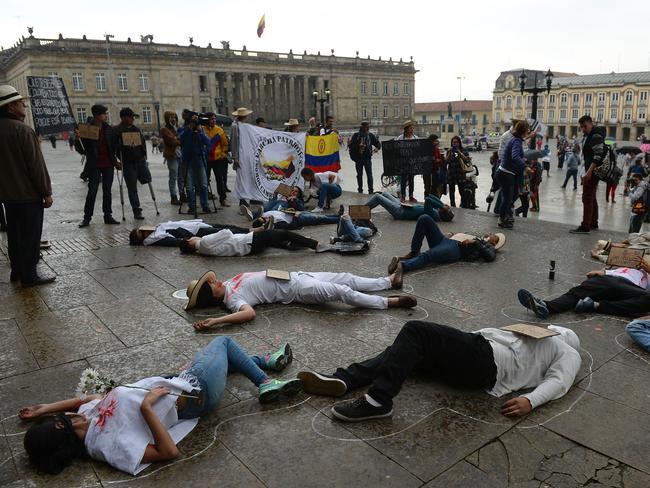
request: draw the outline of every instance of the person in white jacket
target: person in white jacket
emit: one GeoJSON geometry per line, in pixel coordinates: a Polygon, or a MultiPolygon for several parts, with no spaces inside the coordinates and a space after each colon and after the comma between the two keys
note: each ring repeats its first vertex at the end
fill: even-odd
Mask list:
{"type": "Polygon", "coordinates": [[[469,333],[444,325],[419,321],[410,321],[405,324],[392,345],[379,355],[359,363],[354,363],[346,368],[339,368],[330,376],[308,371],[299,372],[298,376],[303,382],[305,393],[340,397],[351,390],[370,385],[368,393],[355,400],[332,407],[332,414],[339,420],[353,422],[392,416],[392,400],[399,392],[404,381],[415,371],[455,387],[481,389],[496,397],[501,397],[512,392],[532,388],[531,392],[510,399],[502,404],[501,413],[506,416],[522,416],[547,402],[562,397],[572,386],[581,364],[579,339],[573,331],[561,327],[551,326],[559,335],[542,339],[537,339],[495,328],[488,328],[469,333]]]}

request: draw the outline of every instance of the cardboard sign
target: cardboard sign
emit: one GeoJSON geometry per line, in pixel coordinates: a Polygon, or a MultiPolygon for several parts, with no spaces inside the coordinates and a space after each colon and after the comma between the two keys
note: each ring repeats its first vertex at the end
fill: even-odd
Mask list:
{"type": "Polygon", "coordinates": [[[148,226],[140,226],[138,229],[138,230],[146,232],[154,232],[156,228],[155,226],[150,226],[146,225],[148,226]]]}
{"type": "Polygon", "coordinates": [[[123,132],[122,135],[122,145],[127,146],[135,147],[136,146],[140,146],[142,143],[141,136],[139,132],[123,132]]]}
{"type": "Polygon", "coordinates": [[[414,175],[431,175],[433,167],[433,145],[431,140],[427,138],[425,139],[395,140],[391,141],[387,141],[382,144],[383,170],[383,176],[389,176],[414,175]]]}
{"type": "Polygon", "coordinates": [[[75,121],[62,77],[56,76],[27,76],[26,78],[35,130],[38,135],[45,136],[74,130],[75,121]]]}
{"type": "Polygon", "coordinates": [[[351,219],[356,220],[371,220],[371,210],[369,206],[365,205],[349,205],[349,214],[351,219]]]}
{"type": "Polygon", "coordinates": [[[275,279],[279,280],[290,281],[291,277],[290,278],[290,273],[287,271],[279,270],[267,269],[266,274],[267,278],[275,279]]]}
{"type": "Polygon", "coordinates": [[[559,332],[547,329],[548,328],[533,325],[529,324],[513,324],[506,326],[500,327],[500,329],[512,332],[536,339],[541,339],[554,336],[559,335],[559,332]]]}
{"type": "Polygon", "coordinates": [[[457,242],[462,242],[466,240],[472,240],[472,241],[476,239],[476,236],[468,234],[462,233],[455,233],[449,238],[452,240],[459,241],[457,242]]]}
{"type": "Polygon", "coordinates": [[[78,133],[80,138],[92,140],[99,140],[100,127],[90,124],[79,124],[78,129],[78,133]]]}
{"type": "Polygon", "coordinates": [[[292,191],[292,187],[283,183],[279,183],[275,191],[286,198],[290,198],[292,191]]]}
{"type": "Polygon", "coordinates": [[[631,249],[615,244],[611,246],[606,264],[612,266],[616,266],[634,268],[640,268],[642,264],[645,251],[644,249],[631,249]]]}

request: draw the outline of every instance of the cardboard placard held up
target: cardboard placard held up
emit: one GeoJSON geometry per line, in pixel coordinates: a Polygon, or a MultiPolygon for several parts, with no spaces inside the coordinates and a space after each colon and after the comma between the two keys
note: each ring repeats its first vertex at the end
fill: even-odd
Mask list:
{"type": "Polygon", "coordinates": [[[611,246],[606,264],[612,266],[616,266],[634,268],[640,268],[642,264],[645,251],[645,249],[631,249],[615,244],[611,246]]]}
{"type": "Polygon", "coordinates": [[[99,134],[100,130],[99,126],[88,124],[78,124],[78,131],[79,137],[91,140],[99,140],[99,134]]]}
{"type": "Polygon", "coordinates": [[[365,205],[349,205],[349,214],[351,219],[356,220],[371,220],[371,210],[369,206],[365,205]]]}
{"type": "Polygon", "coordinates": [[[276,188],[275,192],[287,198],[291,196],[292,188],[292,187],[283,183],[279,183],[277,187],[276,188]]]}
{"type": "Polygon", "coordinates": [[[540,339],[554,336],[559,334],[559,332],[547,329],[547,328],[533,325],[529,324],[513,324],[506,326],[500,327],[500,329],[512,332],[536,339],[540,339]]]}
{"type": "Polygon", "coordinates": [[[122,143],[124,146],[128,146],[132,147],[139,146],[142,144],[141,136],[139,132],[123,132],[122,135],[122,143]]]}
{"type": "Polygon", "coordinates": [[[275,279],[279,280],[290,281],[291,277],[290,278],[290,274],[288,271],[280,270],[267,269],[266,274],[267,278],[275,279]]]}

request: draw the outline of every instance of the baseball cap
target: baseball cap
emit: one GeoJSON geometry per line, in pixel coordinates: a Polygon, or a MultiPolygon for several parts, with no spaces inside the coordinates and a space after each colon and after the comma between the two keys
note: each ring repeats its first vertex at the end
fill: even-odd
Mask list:
{"type": "Polygon", "coordinates": [[[128,117],[139,118],[139,114],[135,113],[130,107],[126,107],[121,109],[119,114],[120,118],[124,117],[128,117]]]}

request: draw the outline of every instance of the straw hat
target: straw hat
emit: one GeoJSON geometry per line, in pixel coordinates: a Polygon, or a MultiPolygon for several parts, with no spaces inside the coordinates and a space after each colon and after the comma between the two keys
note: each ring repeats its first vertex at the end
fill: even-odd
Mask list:
{"type": "Polygon", "coordinates": [[[416,122],[411,120],[408,120],[403,123],[403,129],[407,128],[409,126],[415,126],[416,124],[416,122]]]}
{"type": "Polygon", "coordinates": [[[501,249],[506,243],[506,237],[504,233],[496,233],[494,234],[498,239],[498,240],[494,247],[497,251],[501,249]]]}
{"type": "Polygon", "coordinates": [[[189,310],[196,307],[199,292],[201,288],[210,276],[217,277],[213,271],[208,271],[201,276],[198,280],[192,280],[188,286],[186,293],[189,299],[187,303],[184,307],[184,310],[189,310]]]}
{"type": "Polygon", "coordinates": [[[10,85],[0,85],[0,107],[4,106],[12,102],[30,98],[20,95],[16,89],[10,85]]]}
{"type": "Polygon", "coordinates": [[[287,122],[284,123],[284,126],[295,126],[300,124],[298,120],[294,118],[290,118],[287,122]]]}
{"type": "Polygon", "coordinates": [[[253,111],[248,109],[244,107],[240,107],[236,109],[237,110],[231,114],[234,116],[247,116],[253,113],[253,111]]]}

